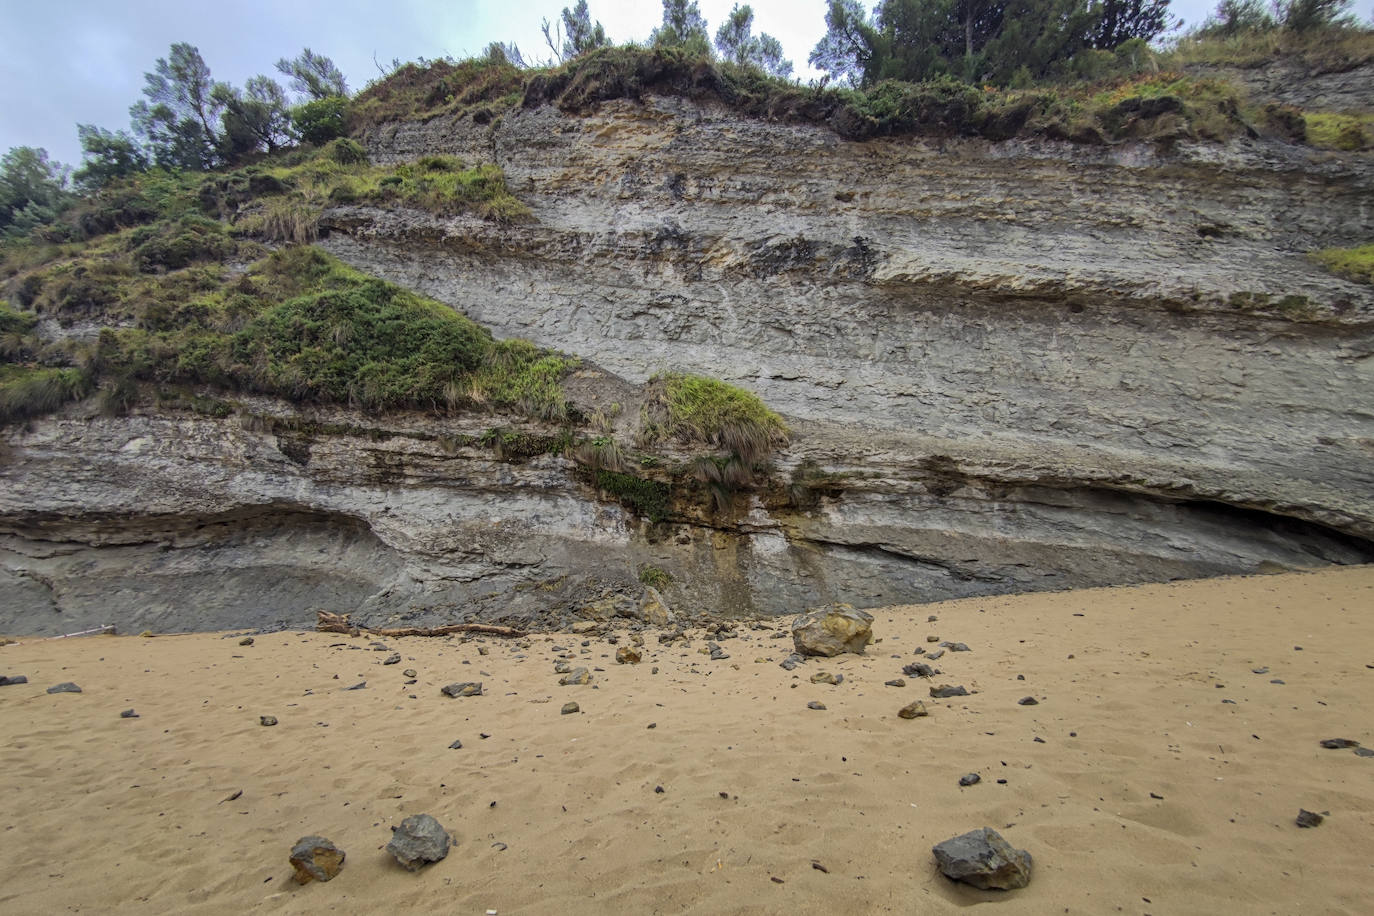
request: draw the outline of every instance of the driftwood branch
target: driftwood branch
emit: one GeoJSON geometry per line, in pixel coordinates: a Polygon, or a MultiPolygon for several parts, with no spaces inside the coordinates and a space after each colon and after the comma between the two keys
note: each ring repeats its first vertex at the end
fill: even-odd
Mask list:
{"type": "Polygon", "coordinates": [[[527,635],[524,631],[509,627],[495,625],[472,623],[455,624],[431,628],[400,628],[384,629],[356,626],[349,623],[349,614],[336,614],[321,610],[317,612],[317,630],[323,632],[354,634],[366,633],[371,635],[388,638],[411,636],[432,637],[450,635],[461,633],[473,633],[504,637],[518,638],[527,635]]]}
{"type": "Polygon", "coordinates": [[[95,635],[116,634],[116,629],[115,625],[106,625],[82,631],[50,637],[46,638],[52,640],[95,635]]]}

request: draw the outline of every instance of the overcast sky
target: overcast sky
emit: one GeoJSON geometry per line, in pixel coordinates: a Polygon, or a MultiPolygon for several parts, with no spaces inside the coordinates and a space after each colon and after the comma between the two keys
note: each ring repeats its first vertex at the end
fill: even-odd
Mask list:
{"type": "MultiPolygon", "coordinates": [[[[275,75],[274,62],[307,46],[332,58],[344,71],[352,88],[359,89],[379,74],[375,62],[478,55],[490,41],[516,42],[527,56],[548,57],[539,28],[543,17],[554,21],[571,0],[388,0],[379,3],[360,0],[243,0],[239,2],[183,0],[0,0],[0,31],[5,52],[0,55],[0,152],[19,145],[45,147],[55,159],[75,165],[80,160],[75,124],[91,123],[110,129],[128,128],[128,107],[140,98],[143,76],[174,42],[186,41],[198,47],[216,79],[239,85],[258,72],[275,75]]],[[[777,36],[802,80],[815,76],[806,66],[806,57],[824,31],[825,0],[752,0],[755,31],[777,36]]],[[[661,4],[652,0],[589,0],[592,16],[603,23],[614,42],[643,41],[661,20],[661,4]]],[[[1172,10],[1190,24],[1202,20],[1217,0],[1174,0],[1172,10]]],[[[698,0],[713,35],[735,0],[698,0]]],[[[1356,11],[1369,20],[1374,0],[1356,0],[1356,11]]]]}

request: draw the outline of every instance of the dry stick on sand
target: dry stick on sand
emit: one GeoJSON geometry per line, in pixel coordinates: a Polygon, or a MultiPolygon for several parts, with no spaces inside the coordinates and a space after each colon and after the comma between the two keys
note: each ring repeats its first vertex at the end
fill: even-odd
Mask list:
{"type": "Polygon", "coordinates": [[[449,635],[457,633],[477,633],[496,636],[517,638],[525,636],[525,632],[514,628],[494,625],[470,623],[450,625],[432,628],[410,628],[380,629],[356,626],[351,624],[346,614],[335,614],[324,611],[317,611],[317,631],[349,634],[365,632],[377,636],[390,638],[410,636],[432,637],[449,635]]]}

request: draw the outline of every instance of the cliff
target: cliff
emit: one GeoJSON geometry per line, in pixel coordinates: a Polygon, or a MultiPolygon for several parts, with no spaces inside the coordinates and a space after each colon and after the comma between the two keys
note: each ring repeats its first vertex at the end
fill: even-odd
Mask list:
{"type": "Polygon", "coordinates": [[[319,246],[353,267],[445,302],[503,337],[520,336],[583,361],[565,385],[580,415],[639,462],[611,479],[552,443],[559,425],[511,418],[352,410],[244,396],[227,418],[145,409],[115,418],[81,405],[6,433],[0,468],[0,630],[67,631],[102,622],[164,630],[307,622],[320,606],[371,621],[489,619],[537,623],[616,614],[653,616],[659,594],[674,613],[775,614],[834,600],[866,606],[964,596],[1284,569],[1374,560],[1374,291],[1321,269],[1306,253],[1365,242],[1374,228],[1374,164],[1368,157],[1257,139],[1078,145],[1044,139],[902,138],[847,140],[822,126],[746,118],[712,101],[649,94],[570,113],[548,104],[375,128],[364,139],[373,162],[397,163],[436,153],[497,164],[531,217],[515,224],[366,205],[335,206],[323,216],[319,246]],[[713,376],[750,390],[788,419],[792,438],[753,479],[716,487],[681,471],[697,453],[683,443],[635,453],[648,379],[666,370],[713,376]]]}

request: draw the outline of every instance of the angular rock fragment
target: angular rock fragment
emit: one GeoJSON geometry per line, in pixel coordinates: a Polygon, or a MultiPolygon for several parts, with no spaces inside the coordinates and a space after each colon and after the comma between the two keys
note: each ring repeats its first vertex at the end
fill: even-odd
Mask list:
{"type": "Polygon", "coordinates": [[[930,688],[930,696],[933,698],[945,698],[969,695],[968,691],[961,685],[954,686],[946,685],[930,688]]]}
{"type": "Polygon", "coordinates": [[[807,708],[814,710],[826,710],[827,708],[825,704],[818,701],[811,701],[807,703],[807,708]]]}
{"type": "Polygon", "coordinates": [[[576,685],[587,685],[592,681],[592,677],[589,671],[584,667],[579,667],[574,669],[560,678],[559,684],[563,686],[576,685]]]}
{"type": "Polygon", "coordinates": [[[901,708],[898,712],[899,717],[905,719],[911,719],[928,716],[929,714],[923,702],[917,700],[901,708]]]}
{"type": "Polygon", "coordinates": [[[1295,821],[1297,826],[1301,828],[1313,828],[1320,825],[1324,820],[1323,815],[1315,812],[1309,811],[1305,809],[1300,809],[1295,821]]]}
{"type": "Polygon", "coordinates": [[[414,872],[427,864],[445,859],[453,839],[437,820],[428,814],[420,814],[405,818],[399,826],[392,828],[393,834],[385,849],[404,867],[414,872]]]}
{"type": "Polygon", "coordinates": [[[345,862],[345,853],[326,838],[312,835],[301,838],[293,847],[290,854],[290,862],[294,870],[293,878],[298,883],[303,885],[313,880],[327,882],[338,874],[345,862]]]}
{"type": "Polygon", "coordinates": [[[561,709],[561,714],[564,715],[574,714],[580,712],[580,707],[578,703],[574,702],[564,703],[561,709]]]}
{"type": "Polygon", "coordinates": [[[50,694],[67,693],[83,693],[82,689],[73,682],[64,682],[46,689],[46,693],[50,694]]]}
{"type": "Polygon", "coordinates": [[[883,682],[885,686],[896,687],[906,687],[905,679],[897,678],[883,682]]]}
{"type": "Polygon", "coordinates": [[[804,661],[801,655],[794,653],[779,663],[782,668],[786,670],[793,670],[804,661]]]}
{"type": "Polygon", "coordinates": [[[927,664],[918,662],[909,664],[903,667],[903,674],[914,677],[918,676],[928,678],[933,676],[936,672],[934,668],[927,664]]]}
{"type": "Polygon", "coordinates": [[[14,676],[0,676],[0,686],[5,686],[29,683],[27,677],[23,675],[16,675],[14,676]]]}
{"type": "Polygon", "coordinates": [[[483,686],[481,682],[460,682],[444,686],[441,691],[444,695],[455,698],[460,697],[478,696],[482,694],[483,686]]]}
{"type": "Polygon", "coordinates": [[[792,632],[797,654],[831,657],[844,653],[863,654],[866,646],[873,640],[872,628],[873,616],[843,603],[801,614],[793,623],[792,632]]]}
{"type": "Polygon", "coordinates": [[[641,652],[636,648],[632,646],[622,646],[616,649],[615,657],[618,664],[637,664],[641,662],[642,658],[641,652]]]}
{"type": "Polygon", "coordinates": [[[277,717],[270,715],[262,715],[260,718],[260,725],[267,727],[278,725],[278,721],[277,717]]]}
{"type": "Polygon", "coordinates": [[[946,877],[983,889],[998,889],[1007,890],[1025,887],[1030,881],[1032,858],[1028,852],[1012,848],[995,829],[983,827],[945,841],[932,848],[940,870],[946,877]]]}
{"type": "Polygon", "coordinates": [[[977,773],[969,773],[959,779],[959,785],[962,787],[972,786],[981,782],[981,776],[977,773]]]}
{"type": "Polygon", "coordinates": [[[827,672],[818,672],[811,675],[809,680],[812,684],[821,683],[833,685],[837,685],[842,682],[843,676],[834,674],[827,672]]]}
{"type": "Polygon", "coordinates": [[[1027,706],[1031,706],[1038,705],[1038,700],[1032,696],[1024,696],[1017,701],[1018,705],[1027,706]]]}

